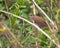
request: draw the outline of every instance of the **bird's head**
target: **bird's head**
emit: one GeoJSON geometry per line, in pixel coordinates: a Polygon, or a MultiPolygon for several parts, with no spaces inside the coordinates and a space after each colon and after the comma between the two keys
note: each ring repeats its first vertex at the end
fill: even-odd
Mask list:
{"type": "Polygon", "coordinates": [[[36,16],[32,13],[30,13],[29,16],[36,16]]]}

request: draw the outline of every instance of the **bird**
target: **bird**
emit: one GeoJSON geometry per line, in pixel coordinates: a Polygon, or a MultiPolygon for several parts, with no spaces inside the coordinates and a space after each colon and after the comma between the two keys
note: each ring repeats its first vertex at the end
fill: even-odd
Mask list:
{"type": "Polygon", "coordinates": [[[40,27],[46,27],[47,25],[47,24],[43,18],[35,15],[31,13],[30,12],[29,16],[32,21],[34,21],[34,23],[38,25],[40,27]]]}

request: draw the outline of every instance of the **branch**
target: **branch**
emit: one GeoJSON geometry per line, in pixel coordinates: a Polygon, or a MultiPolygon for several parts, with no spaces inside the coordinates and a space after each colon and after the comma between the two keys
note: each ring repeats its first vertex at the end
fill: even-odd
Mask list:
{"type": "MultiPolygon", "coordinates": [[[[42,12],[45,16],[52,24],[53,26],[54,24],[54,23],[48,16],[41,8],[41,6],[40,8],[34,0],[32,0],[33,4],[37,7],[38,10],[42,12]]],[[[55,26],[56,30],[58,30],[57,27],[58,26],[55,26]]]]}
{"type": "Polygon", "coordinates": [[[60,47],[60,45],[59,45],[54,41],[56,40],[54,40],[44,31],[35,24],[21,17],[16,15],[9,12],[8,12],[1,10],[0,11],[1,12],[2,12],[10,15],[23,20],[28,23],[35,27],[37,30],[38,28],[38,32],[39,31],[45,35],[49,40],[53,40],[51,41],[56,45],[57,45],[58,48],[60,47]]]}

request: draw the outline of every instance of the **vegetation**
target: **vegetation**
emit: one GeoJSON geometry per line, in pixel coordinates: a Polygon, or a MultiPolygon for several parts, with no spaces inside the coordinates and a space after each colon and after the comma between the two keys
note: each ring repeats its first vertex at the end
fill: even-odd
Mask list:
{"type": "Polygon", "coordinates": [[[60,41],[60,0],[0,0],[0,48],[60,48],[60,43],[59,45],[60,41]],[[44,19],[47,24],[47,26],[43,27],[44,26],[40,27],[37,25],[36,24],[32,19],[31,21],[31,18],[29,16],[30,12],[31,13],[37,16],[42,17],[42,19],[44,19]]]}

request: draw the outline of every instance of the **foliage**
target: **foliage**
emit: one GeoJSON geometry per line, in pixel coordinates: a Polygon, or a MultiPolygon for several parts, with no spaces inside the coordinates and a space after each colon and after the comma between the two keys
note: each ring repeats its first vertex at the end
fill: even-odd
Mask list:
{"type": "MultiPolygon", "coordinates": [[[[21,43],[25,48],[29,48],[30,47],[31,48],[31,44],[33,47],[34,48],[34,45],[39,47],[45,48],[49,48],[50,45],[51,48],[55,48],[56,46],[52,43],[51,45],[49,39],[41,33],[38,31],[32,26],[28,23],[27,23],[24,21],[10,15],[2,13],[0,13],[0,17],[2,15],[3,16],[7,19],[4,20],[4,25],[5,23],[12,32],[13,34],[14,32],[14,35],[18,38],[16,39],[20,41],[18,42],[22,42],[21,43]],[[37,41],[37,45],[36,44],[37,41]],[[39,39],[36,39],[37,38],[39,39]]],[[[33,9],[32,6],[33,2],[32,4],[31,0],[11,0],[13,1],[9,0],[0,0],[0,10],[4,10],[12,13],[22,17],[28,20],[30,20],[29,15],[29,13],[31,13],[33,9]]],[[[47,1],[43,0],[36,0],[36,2],[47,14],[54,22],[57,22],[57,27],[58,25],[59,24],[60,26],[59,22],[60,24],[60,12],[58,6],[59,8],[58,3],[59,1],[60,3],[60,1],[56,0],[56,3],[55,0],[52,1],[52,5],[51,5],[51,0],[49,5],[49,0],[48,1],[46,0],[47,1]],[[52,6],[52,8],[52,9],[49,8],[52,6]]],[[[11,47],[12,48],[12,46],[16,45],[15,46],[18,48],[21,48],[18,46],[20,45],[14,44],[18,41],[15,42],[15,39],[13,39],[13,37],[7,32],[9,31],[3,31],[9,34],[7,35],[11,36],[9,37],[10,41],[9,43],[8,38],[7,36],[3,34],[2,36],[1,34],[0,43],[1,45],[0,46],[3,48],[10,48],[11,47]],[[12,42],[14,41],[14,43],[12,42]],[[12,43],[10,43],[11,41],[12,43]],[[13,45],[11,44],[13,44],[15,45],[13,45]]],[[[47,20],[45,16],[40,12],[37,10],[37,7],[36,9],[36,14],[39,15],[40,13],[41,17],[42,17],[46,20],[47,20]]],[[[53,35],[51,35],[52,33],[49,29],[43,28],[41,28],[45,31],[46,31],[47,34],[51,36],[53,35]]],[[[60,39],[59,35],[60,36],[58,33],[56,34],[58,39],[60,39]]],[[[60,27],[58,27],[59,30],[57,31],[60,31],[60,27]]],[[[51,37],[54,39],[56,38],[51,37]]],[[[4,30],[2,29],[0,29],[0,30],[4,30]]]]}

